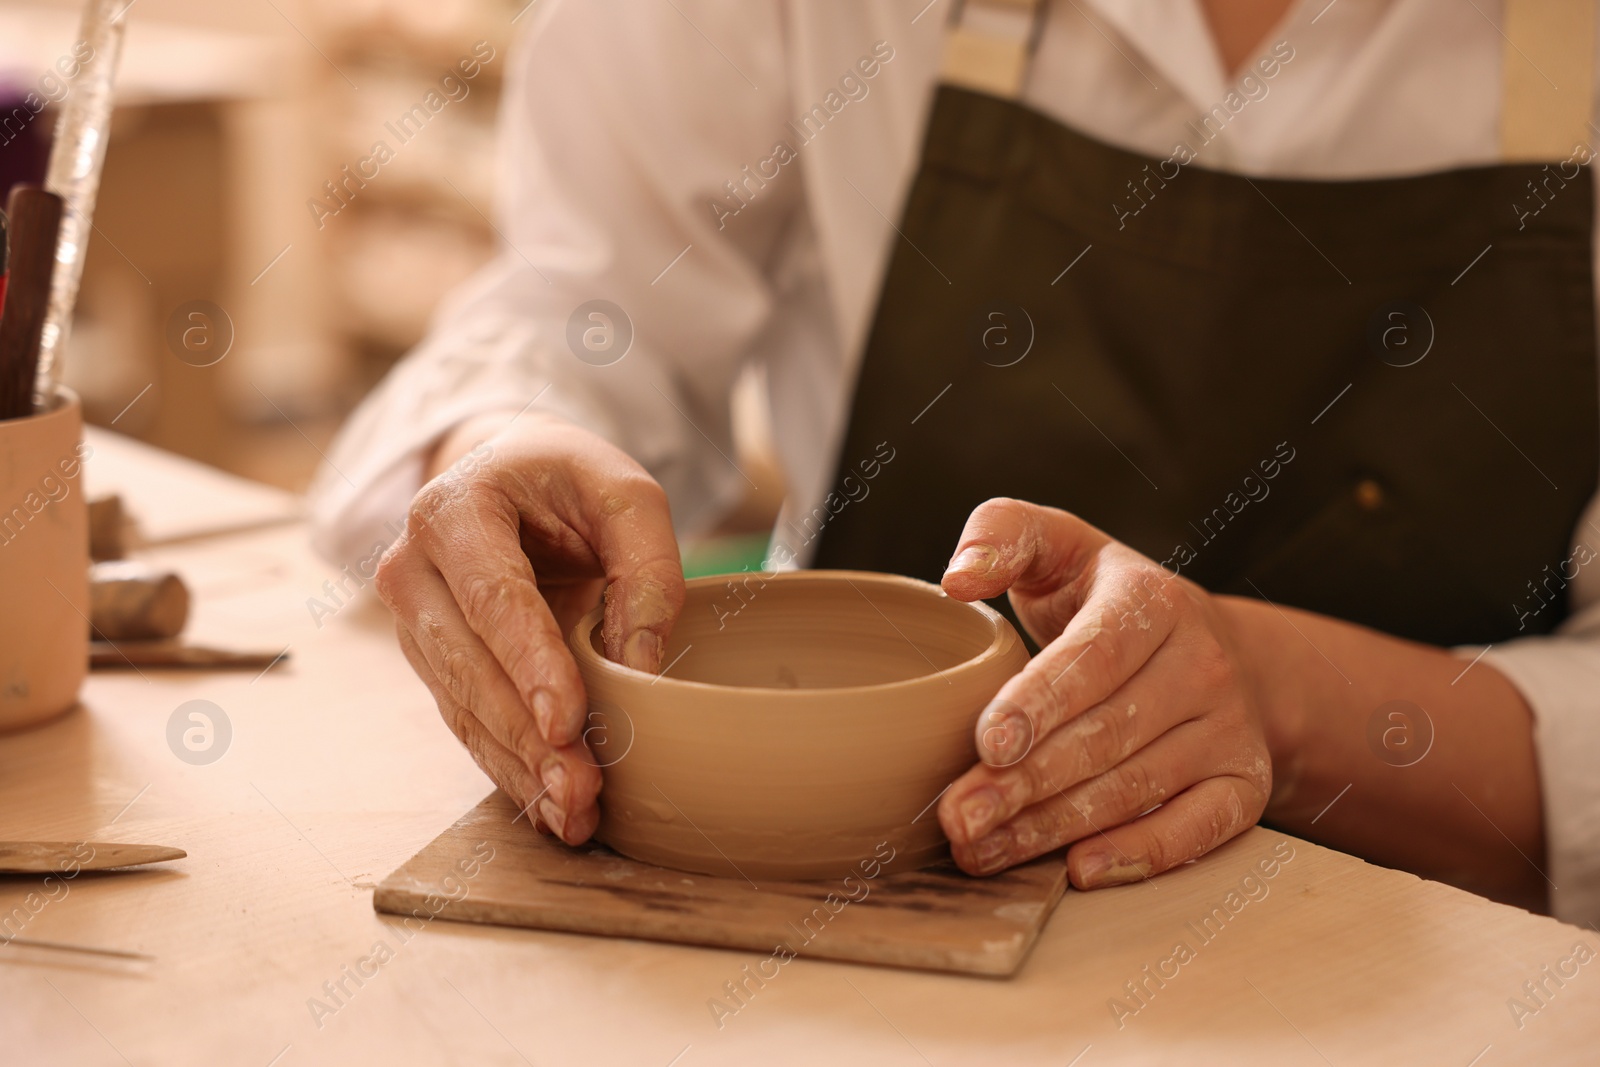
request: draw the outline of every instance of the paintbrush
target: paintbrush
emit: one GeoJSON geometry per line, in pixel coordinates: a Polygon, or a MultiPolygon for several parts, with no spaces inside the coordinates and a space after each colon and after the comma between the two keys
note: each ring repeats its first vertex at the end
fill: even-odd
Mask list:
{"type": "Polygon", "coordinates": [[[50,299],[63,206],[62,198],[34,186],[20,185],[13,187],[8,202],[10,262],[9,278],[0,315],[0,420],[31,415],[42,336],[50,299]]]}
{"type": "Polygon", "coordinates": [[[64,106],[54,134],[45,188],[65,198],[67,207],[62,226],[59,255],[60,269],[56,271],[45,328],[41,337],[38,374],[41,394],[51,396],[60,377],[59,365],[70,328],[80,282],[110,130],[114,83],[125,30],[124,16],[135,0],[87,0],[77,38],[93,51],[64,106]]]}
{"type": "Polygon", "coordinates": [[[60,874],[71,868],[81,871],[96,871],[130,867],[184,858],[187,854],[183,850],[166,846],[95,842],[30,841],[0,841],[0,874],[60,874]],[[82,855],[84,848],[91,852],[87,858],[82,855]]]}

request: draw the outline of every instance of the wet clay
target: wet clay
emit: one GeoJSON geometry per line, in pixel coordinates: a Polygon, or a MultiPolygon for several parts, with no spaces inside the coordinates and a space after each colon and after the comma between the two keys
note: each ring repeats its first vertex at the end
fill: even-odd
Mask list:
{"type": "Polygon", "coordinates": [[[844,571],[803,571],[772,576],[746,575],[691,580],[686,604],[665,651],[661,677],[636,671],[604,659],[600,640],[601,608],[583,618],[569,637],[591,702],[587,739],[604,776],[598,838],[631,858],[688,871],[744,878],[828,879],[845,877],[875,858],[903,871],[933,862],[945,855],[945,840],[932,805],[945,788],[976,761],[974,731],[979,711],[1028,657],[1011,624],[984,605],[954,601],[935,585],[897,576],[844,571]]]}

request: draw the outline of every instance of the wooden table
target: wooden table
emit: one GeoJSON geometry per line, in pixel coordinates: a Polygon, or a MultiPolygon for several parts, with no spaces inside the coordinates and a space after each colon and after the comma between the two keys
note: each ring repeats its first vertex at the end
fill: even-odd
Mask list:
{"type": "Polygon", "coordinates": [[[658,1067],[716,1063],[1039,1064],[1439,1064],[1594,1063],[1600,1052],[1600,962],[1590,961],[1517,1020],[1507,1003],[1563,962],[1579,942],[1600,950],[1600,937],[1258,828],[1184,871],[1093,895],[1069,893],[1022,971],[1006,982],[795,960],[718,1024],[710,1005],[757,955],[433,921],[411,937],[372,910],[371,887],[487,793],[488,783],[450,736],[394,645],[387,614],[370,602],[348,605],[318,628],[306,604],[335,573],[306,550],[303,527],[292,524],[180,541],[145,554],[183,568],[196,594],[197,639],[290,649],[291,658],[261,675],[132,671],[93,675],[78,710],[42,729],[0,737],[0,837],[92,838],[178,844],[190,857],[144,873],[81,875],[28,904],[40,881],[0,877],[0,921],[24,907],[21,936],[148,953],[154,960],[121,962],[13,946],[0,946],[0,1063],[197,1065],[627,1063],[658,1067]],[[211,700],[231,723],[232,741],[219,761],[198,766],[178,759],[167,743],[168,720],[180,703],[211,700]],[[1267,879],[1255,865],[1293,850],[1267,879]]]}

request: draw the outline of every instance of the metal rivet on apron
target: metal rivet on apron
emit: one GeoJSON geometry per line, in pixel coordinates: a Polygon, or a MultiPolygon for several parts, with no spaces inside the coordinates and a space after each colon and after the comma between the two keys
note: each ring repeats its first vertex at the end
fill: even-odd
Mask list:
{"type": "Polygon", "coordinates": [[[1382,486],[1377,482],[1371,479],[1363,479],[1355,486],[1354,495],[1358,506],[1367,511],[1376,511],[1384,504],[1385,495],[1382,486]]]}

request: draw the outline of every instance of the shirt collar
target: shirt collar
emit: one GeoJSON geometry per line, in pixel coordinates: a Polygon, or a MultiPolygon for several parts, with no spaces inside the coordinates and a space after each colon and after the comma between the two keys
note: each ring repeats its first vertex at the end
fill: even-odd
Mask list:
{"type": "Polygon", "coordinates": [[[1113,38],[1111,42],[1136,68],[1162,88],[1177,91],[1201,111],[1226,94],[1228,86],[1215,45],[1198,0],[1065,0],[1067,17],[1086,17],[1096,30],[1113,38]]]}

